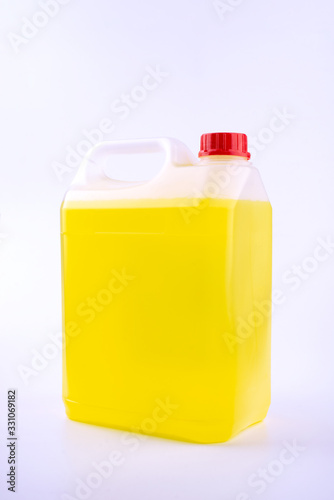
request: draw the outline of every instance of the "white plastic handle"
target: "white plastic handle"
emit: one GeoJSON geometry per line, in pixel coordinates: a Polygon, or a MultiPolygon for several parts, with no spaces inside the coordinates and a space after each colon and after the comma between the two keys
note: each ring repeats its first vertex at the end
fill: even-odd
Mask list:
{"type": "Polygon", "coordinates": [[[87,154],[80,166],[77,174],[73,181],[74,186],[81,187],[89,185],[99,188],[110,188],[112,183],[121,181],[116,181],[105,175],[103,167],[103,162],[109,155],[116,154],[144,154],[160,152],[165,152],[165,162],[161,170],[176,166],[195,165],[196,159],[187,146],[177,139],[169,138],[156,138],[152,139],[144,139],[102,142],[93,147],[87,154]]]}

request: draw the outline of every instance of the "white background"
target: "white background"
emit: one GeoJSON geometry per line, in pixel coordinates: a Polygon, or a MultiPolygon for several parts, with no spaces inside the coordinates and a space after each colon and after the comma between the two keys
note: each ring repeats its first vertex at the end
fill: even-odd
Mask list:
{"type": "MultiPolygon", "coordinates": [[[[100,462],[116,449],[124,456],[124,462],[87,497],[94,499],[197,500],[296,499],[333,499],[333,327],[334,251],[330,248],[322,262],[311,260],[320,238],[334,240],[333,151],[333,3],[329,0],[282,0],[274,2],[263,0],[226,0],[219,15],[211,0],[127,1],[71,0],[24,42],[8,34],[21,35],[24,16],[31,20],[40,9],[38,0],[8,0],[0,5],[1,32],[0,129],[1,156],[0,199],[1,386],[0,391],[0,497],[13,498],[6,490],[6,396],[8,387],[18,388],[18,489],[15,497],[21,500],[74,498],[77,479],[84,481],[94,469],[93,462],[100,462]],[[169,136],[180,138],[196,153],[201,132],[234,131],[248,133],[255,157],[274,209],[274,249],[273,288],[281,290],[285,300],[273,311],[272,404],[267,419],[224,445],[201,446],[147,438],[134,450],[122,443],[122,432],[67,421],[61,399],[61,351],[24,384],[18,367],[31,366],[34,348],[40,353],[61,328],[59,206],[77,168],[58,178],[55,172],[55,162],[65,164],[67,146],[75,149],[84,138],[83,130],[96,128],[104,117],[113,121],[115,130],[103,139],[169,136]],[[166,76],[124,119],[110,106],[142,83],[148,67],[159,66],[166,76]],[[270,475],[262,494],[247,483],[250,475],[271,467],[286,445],[296,440],[301,449],[297,457],[276,476],[270,475]],[[279,131],[270,131],[277,110],[290,116],[279,131]],[[308,268],[293,284],[290,279],[293,265],[308,268]]],[[[128,162],[126,172],[114,170],[113,174],[133,178],[148,178],[159,171],[159,163],[128,162]]]]}

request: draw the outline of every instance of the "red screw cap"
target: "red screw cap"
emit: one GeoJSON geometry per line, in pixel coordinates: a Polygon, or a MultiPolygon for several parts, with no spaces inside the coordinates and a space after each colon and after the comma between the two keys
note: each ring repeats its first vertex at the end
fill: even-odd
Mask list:
{"type": "Polygon", "coordinates": [[[226,132],[222,133],[210,133],[201,135],[199,157],[213,155],[226,155],[241,156],[249,159],[251,156],[247,149],[247,136],[242,133],[229,133],[226,132]]]}

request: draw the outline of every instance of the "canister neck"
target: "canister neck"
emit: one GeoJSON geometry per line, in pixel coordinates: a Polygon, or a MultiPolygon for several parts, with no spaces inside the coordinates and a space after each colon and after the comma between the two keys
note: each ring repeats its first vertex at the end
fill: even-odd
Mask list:
{"type": "Polygon", "coordinates": [[[227,162],[234,162],[238,161],[242,162],[246,164],[248,163],[248,159],[247,158],[243,156],[229,155],[209,155],[207,156],[203,156],[199,158],[199,164],[207,164],[227,162]]]}

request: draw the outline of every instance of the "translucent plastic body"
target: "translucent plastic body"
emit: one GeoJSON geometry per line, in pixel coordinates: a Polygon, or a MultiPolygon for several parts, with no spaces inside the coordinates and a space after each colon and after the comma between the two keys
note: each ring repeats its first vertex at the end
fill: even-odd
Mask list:
{"type": "Polygon", "coordinates": [[[61,213],[62,243],[64,359],[63,394],[67,415],[74,420],[200,443],[222,442],[265,417],[270,403],[270,308],[271,286],[271,208],[268,200],[214,198],[104,199],[85,194],[64,200],[61,213]]]}

